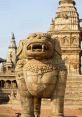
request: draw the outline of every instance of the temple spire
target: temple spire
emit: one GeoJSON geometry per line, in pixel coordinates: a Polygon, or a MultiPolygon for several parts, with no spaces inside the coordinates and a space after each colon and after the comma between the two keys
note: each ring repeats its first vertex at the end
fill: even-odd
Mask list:
{"type": "Polygon", "coordinates": [[[11,37],[10,41],[9,48],[17,48],[15,38],[14,33],[11,33],[11,37]]]}
{"type": "Polygon", "coordinates": [[[11,66],[12,68],[12,63],[15,67],[16,61],[16,54],[17,48],[15,38],[14,33],[11,33],[10,43],[9,44],[7,56],[6,66],[10,66],[9,67],[11,66]]]}
{"type": "Polygon", "coordinates": [[[57,10],[56,15],[51,24],[49,28],[49,32],[53,32],[56,31],[58,32],[63,31],[67,31],[65,32],[70,31],[72,31],[70,32],[75,31],[80,31],[79,15],[75,6],[75,1],[73,0],[59,0],[59,6],[57,10]]]}

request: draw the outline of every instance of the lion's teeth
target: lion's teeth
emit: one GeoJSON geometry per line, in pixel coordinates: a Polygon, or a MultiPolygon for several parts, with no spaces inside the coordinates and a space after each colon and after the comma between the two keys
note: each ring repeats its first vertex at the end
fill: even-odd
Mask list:
{"type": "Polygon", "coordinates": [[[33,44],[31,44],[31,51],[33,51],[33,44]]]}
{"type": "Polygon", "coordinates": [[[42,45],[42,52],[44,52],[44,45],[42,45]]]}

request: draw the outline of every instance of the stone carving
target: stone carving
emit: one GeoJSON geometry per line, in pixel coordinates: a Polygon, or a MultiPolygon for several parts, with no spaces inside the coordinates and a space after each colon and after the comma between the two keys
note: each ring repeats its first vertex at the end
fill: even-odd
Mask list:
{"type": "Polygon", "coordinates": [[[74,46],[79,46],[78,40],[79,40],[78,34],[77,36],[72,36],[71,39],[71,45],[74,46]]]}
{"type": "Polygon", "coordinates": [[[70,36],[66,36],[62,37],[62,41],[61,39],[62,45],[69,45],[69,40],[70,42],[69,37],[70,36]]]}
{"type": "Polygon", "coordinates": [[[68,56],[65,56],[63,60],[64,60],[67,70],[68,74],[69,73],[70,67],[70,60],[68,56]]]}
{"type": "Polygon", "coordinates": [[[16,67],[16,78],[20,95],[21,102],[23,110],[22,117],[40,117],[40,113],[41,101],[42,98],[47,98],[51,99],[52,113],[51,117],[63,117],[64,115],[63,111],[64,105],[64,96],[66,83],[66,79],[67,71],[63,61],[62,62],[61,55],[61,51],[57,50],[58,46],[56,49],[56,44],[59,46],[57,43],[57,40],[53,39],[52,39],[50,35],[46,33],[33,33],[26,39],[20,42],[17,52],[17,59],[18,59],[16,67]]]}
{"type": "Polygon", "coordinates": [[[69,17],[67,13],[58,13],[56,17],[57,18],[63,18],[68,19],[68,17],[69,17]]]}
{"type": "Polygon", "coordinates": [[[75,72],[78,71],[79,67],[79,64],[77,60],[73,58],[74,59],[70,59],[70,70],[75,71],[75,72]]]}

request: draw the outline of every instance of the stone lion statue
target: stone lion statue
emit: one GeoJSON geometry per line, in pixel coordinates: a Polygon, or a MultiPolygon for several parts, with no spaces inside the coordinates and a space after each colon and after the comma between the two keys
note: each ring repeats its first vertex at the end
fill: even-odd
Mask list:
{"type": "Polygon", "coordinates": [[[61,55],[61,50],[57,40],[53,39],[52,39],[50,35],[46,33],[32,33],[34,34],[30,34],[27,39],[20,41],[19,46],[17,50],[17,57],[16,74],[16,78],[20,95],[22,107],[23,109],[21,117],[40,117],[40,113],[41,101],[42,98],[49,98],[51,99],[52,113],[51,117],[62,117],[64,116],[63,112],[64,104],[64,98],[66,83],[66,78],[67,71],[63,61],[62,62],[61,55]]]}

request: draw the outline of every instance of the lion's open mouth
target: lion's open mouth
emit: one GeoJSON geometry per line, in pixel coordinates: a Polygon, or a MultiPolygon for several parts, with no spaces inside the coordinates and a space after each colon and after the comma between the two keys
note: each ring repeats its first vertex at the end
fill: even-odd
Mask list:
{"type": "Polygon", "coordinates": [[[48,50],[49,49],[45,44],[39,43],[33,43],[35,44],[31,43],[33,44],[28,45],[27,50],[30,50],[34,52],[44,52],[48,50]]]}

